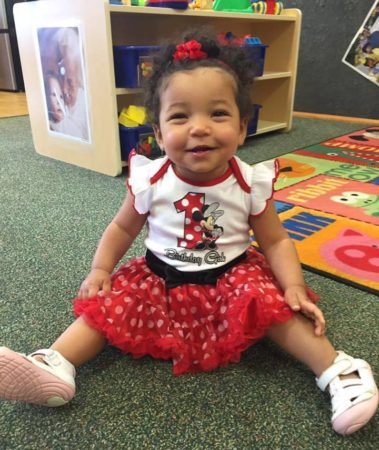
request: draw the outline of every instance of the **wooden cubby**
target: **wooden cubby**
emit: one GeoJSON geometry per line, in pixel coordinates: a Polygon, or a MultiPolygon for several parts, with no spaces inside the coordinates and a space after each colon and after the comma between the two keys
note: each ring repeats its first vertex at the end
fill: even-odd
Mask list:
{"type": "Polygon", "coordinates": [[[256,135],[276,130],[287,130],[291,129],[301,22],[301,12],[296,9],[285,9],[279,16],[194,10],[175,10],[167,8],[159,8],[111,5],[105,0],[44,0],[36,2],[18,3],[15,7],[16,26],[35,149],[38,153],[112,176],[120,175],[123,165],[118,134],[118,113],[122,107],[141,102],[142,90],[115,88],[113,57],[113,45],[153,45],[189,27],[211,26],[218,32],[232,31],[237,36],[248,34],[261,38],[262,43],[269,45],[266,51],[265,68],[262,76],[257,78],[252,93],[254,102],[262,105],[256,135]],[[36,28],[43,27],[77,26],[81,29],[91,140],[87,142],[64,138],[49,132],[46,116],[45,100],[36,37],[36,28]]]}

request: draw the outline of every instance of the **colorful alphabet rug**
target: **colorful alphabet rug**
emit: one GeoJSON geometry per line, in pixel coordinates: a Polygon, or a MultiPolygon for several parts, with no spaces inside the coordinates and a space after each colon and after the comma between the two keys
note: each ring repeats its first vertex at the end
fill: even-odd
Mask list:
{"type": "Polygon", "coordinates": [[[274,201],[284,226],[296,245],[303,267],[371,292],[379,294],[379,127],[372,127],[342,136],[283,155],[278,158],[280,170],[275,187],[274,201]]]}

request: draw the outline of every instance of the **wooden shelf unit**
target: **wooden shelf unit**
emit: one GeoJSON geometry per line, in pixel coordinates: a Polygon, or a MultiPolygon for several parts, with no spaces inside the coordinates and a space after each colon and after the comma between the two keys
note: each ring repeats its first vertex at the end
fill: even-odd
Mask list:
{"type": "Polygon", "coordinates": [[[291,129],[301,22],[301,12],[296,9],[285,9],[280,16],[191,10],[111,5],[105,0],[44,0],[37,2],[18,3],[15,8],[16,25],[35,149],[38,153],[113,176],[119,175],[122,170],[121,154],[118,133],[118,113],[125,105],[142,103],[142,89],[124,89],[115,87],[112,45],[153,45],[189,27],[213,26],[217,32],[231,31],[238,36],[249,34],[258,37],[267,45],[264,74],[257,78],[252,94],[255,102],[262,105],[256,135],[276,130],[287,130],[291,129]],[[79,26],[82,35],[91,138],[89,143],[65,138],[49,132],[46,117],[45,101],[38,49],[36,43],[36,27],[79,26]]]}

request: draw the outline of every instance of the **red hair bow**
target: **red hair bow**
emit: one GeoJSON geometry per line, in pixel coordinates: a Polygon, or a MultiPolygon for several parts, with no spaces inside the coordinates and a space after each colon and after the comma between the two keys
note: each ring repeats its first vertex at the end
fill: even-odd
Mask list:
{"type": "Polygon", "coordinates": [[[180,44],[176,46],[176,50],[173,56],[173,60],[175,61],[187,59],[196,60],[205,59],[208,57],[207,53],[201,50],[202,46],[201,43],[195,40],[193,40],[180,44]]]}

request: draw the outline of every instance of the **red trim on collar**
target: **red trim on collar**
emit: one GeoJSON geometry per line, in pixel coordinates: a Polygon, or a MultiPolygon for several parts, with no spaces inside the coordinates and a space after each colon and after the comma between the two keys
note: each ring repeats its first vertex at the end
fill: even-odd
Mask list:
{"type": "Polygon", "coordinates": [[[214,179],[207,181],[195,181],[187,179],[184,177],[178,174],[173,167],[174,172],[177,178],[178,178],[184,182],[193,186],[197,186],[201,187],[206,186],[213,186],[219,184],[224,181],[233,173],[230,167],[227,168],[226,172],[222,175],[214,179]]]}
{"type": "Polygon", "coordinates": [[[153,175],[150,179],[150,184],[152,185],[158,181],[167,171],[170,165],[171,165],[171,162],[168,158],[167,160],[158,171],[157,173],[153,175]]]}
{"type": "Polygon", "coordinates": [[[240,186],[245,192],[250,193],[251,193],[251,189],[249,185],[246,182],[242,174],[238,164],[235,158],[234,157],[229,160],[229,164],[231,168],[233,173],[237,180],[240,186]]]}

